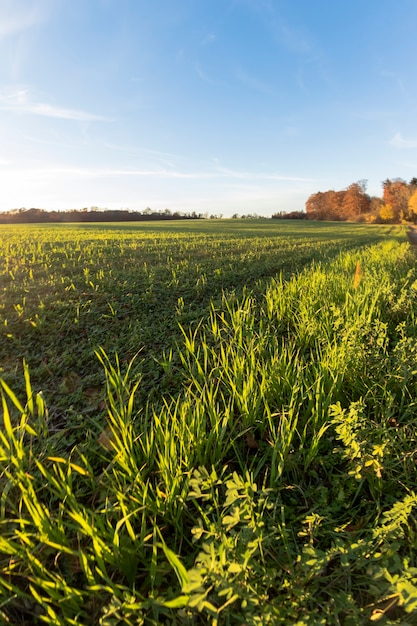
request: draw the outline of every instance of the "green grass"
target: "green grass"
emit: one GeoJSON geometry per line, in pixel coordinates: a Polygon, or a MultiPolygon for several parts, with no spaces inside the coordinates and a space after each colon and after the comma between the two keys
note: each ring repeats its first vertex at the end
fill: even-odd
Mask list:
{"type": "Polygon", "coordinates": [[[161,388],[171,392],[175,383],[174,375],[168,381],[155,361],[182,339],[178,324],[195,328],[203,317],[207,316],[212,302],[219,306],[223,294],[241,296],[245,287],[261,297],[268,279],[281,273],[285,279],[312,262],[334,258],[343,250],[353,249],[386,238],[391,229],[391,236],[404,237],[402,228],[340,224],[295,223],[269,220],[204,220],[191,222],[163,223],[142,223],[138,225],[76,225],[2,226],[0,230],[0,287],[2,294],[0,305],[0,363],[7,381],[17,389],[22,379],[22,361],[26,357],[36,389],[42,389],[50,410],[55,412],[59,422],[72,406],[74,414],[95,411],[101,400],[102,370],[92,354],[101,346],[111,355],[117,354],[125,364],[138,352],[143,378],[140,392],[144,398],[160,394],[161,388]]]}
{"type": "Polygon", "coordinates": [[[231,220],[227,222],[121,226],[4,228],[3,321],[3,424],[0,434],[0,616],[10,624],[225,624],[412,624],[417,616],[416,510],[417,500],[416,320],[417,284],[416,258],[405,239],[404,229],[343,224],[299,224],[231,220]]]}

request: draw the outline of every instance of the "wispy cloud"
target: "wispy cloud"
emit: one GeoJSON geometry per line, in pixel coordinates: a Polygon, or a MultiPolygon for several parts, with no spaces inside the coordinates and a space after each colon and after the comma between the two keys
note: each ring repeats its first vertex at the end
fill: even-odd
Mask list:
{"type": "Polygon", "coordinates": [[[398,113],[394,111],[386,110],[379,110],[375,109],[363,110],[343,107],[344,114],[357,118],[364,120],[371,121],[383,121],[392,118],[397,117],[398,113]]]}
{"type": "Polygon", "coordinates": [[[290,24],[284,17],[278,3],[273,0],[234,0],[233,5],[238,7],[243,6],[248,7],[261,18],[276,40],[280,43],[290,52],[305,55],[317,54],[316,45],[310,32],[301,24],[290,24]]]}
{"type": "Polygon", "coordinates": [[[212,178],[213,174],[206,172],[189,172],[176,170],[162,169],[148,169],[92,167],[58,166],[47,165],[41,166],[29,166],[19,168],[22,178],[26,177],[40,179],[54,178],[85,179],[99,179],[120,178],[124,177],[135,178],[166,179],[197,179],[212,178]]]}
{"type": "Polygon", "coordinates": [[[220,83],[215,79],[214,79],[205,72],[198,61],[194,63],[194,68],[197,74],[201,80],[210,84],[214,85],[218,85],[220,83]]]}
{"type": "Polygon", "coordinates": [[[34,115],[62,119],[87,122],[94,121],[112,121],[104,116],[77,109],[67,108],[49,104],[50,103],[40,102],[32,99],[29,89],[21,88],[7,93],[0,94],[0,110],[12,112],[13,113],[34,115]]]}
{"type": "Polygon", "coordinates": [[[313,182],[313,179],[300,177],[267,172],[254,172],[234,170],[221,167],[217,167],[217,171],[218,175],[232,179],[249,180],[263,180],[287,182],[313,182]]]}
{"type": "Polygon", "coordinates": [[[288,138],[295,137],[299,137],[301,134],[300,128],[296,127],[297,126],[288,125],[283,129],[282,134],[285,137],[290,137],[288,138]]]}
{"type": "MultiPolygon", "coordinates": [[[[38,179],[52,177],[101,179],[129,177],[133,178],[169,180],[169,179],[200,180],[218,179],[226,181],[242,181],[249,186],[255,182],[264,181],[308,183],[314,179],[268,172],[255,172],[236,170],[219,167],[212,169],[191,171],[172,168],[159,169],[104,167],[80,167],[68,165],[58,166],[47,164],[37,166],[28,164],[25,168],[20,166],[19,170],[22,176],[34,177],[38,179]]],[[[3,163],[3,165],[11,165],[13,170],[13,163],[3,163]]]]}
{"type": "Polygon", "coordinates": [[[400,132],[397,132],[393,138],[389,142],[390,145],[396,148],[403,149],[417,148],[417,138],[404,138],[400,132]]]}
{"type": "Polygon", "coordinates": [[[403,96],[407,95],[407,90],[404,82],[402,78],[398,73],[386,70],[380,72],[381,76],[389,80],[391,84],[394,83],[399,91],[403,96]]]}
{"type": "Polygon", "coordinates": [[[92,175],[107,176],[113,176],[118,177],[123,176],[147,178],[172,179],[198,179],[209,178],[213,175],[207,172],[190,172],[171,169],[157,169],[153,170],[139,169],[108,169],[92,171],[92,175]]]}
{"type": "Polygon", "coordinates": [[[213,43],[216,41],[217,37],[214,33],[209,33],[202,39],[201,44],[203,46],[205,46],[213,43]]]}
{"type": "Polygon", "coordinates": [[[277,16],[273,24],[273,28],[277,37],[289,51],[304,55],[309,55],[313,54],[315,59],[320,57],[310,36],[303,27],[296,27],[289,24],[281,17],[277,16]]]}
{"type": "Polygon", "coordinates": [[[265,95],[272,95],[273,91],[270,85],[262,81],[255,77],[248,74],[239,68],[236,73],[236,78],[243,84],[256,91],[265,95]]]}
{"type": "Polygon", "coordinates": [[[180,158],[179,155],[172,153],[148,148],[138,145],[117,144],[106,141],[102,144],[104,148],[123,153],[137,157],[143,157],[148,160],[150,158],[160,162],[164,166],[171,167],[175,167],[175,160],[180,158]]]}
{"type": "Polygon", "coordinates": [[[29,29],[45,20],[46,14],[46,3],[41,1],[29,3],[18,0],[2,0],[0,3],[0,41],[8,37],[29,29]]]}

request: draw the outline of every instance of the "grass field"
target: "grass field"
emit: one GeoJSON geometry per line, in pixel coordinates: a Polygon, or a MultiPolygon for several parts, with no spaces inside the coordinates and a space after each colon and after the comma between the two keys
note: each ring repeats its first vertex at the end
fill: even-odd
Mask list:
{"type": "Polygon", "coordinates": [[[2,259],[0,312],[3,424],[0,434],[0,617],[9,624],[249,624],[412,624],[417,617],[416,508],[417,502],[416,312],[417,284],[416,259],[402,227],[253,220],[214,220],[190,222],[110,225],[3,226],[0,231],[2,259]]]}
{"type": "Polygon", "coordinates": [[[314,261],[326,262],[345,250],[351,250],[386,239],[388,231],[392,237],[405,237],[402,229],[340,224],[293,223],[269,220],[203,220],[205,221],[144,223],[136,225],[79,225],[2,226],[0,232],[1,291],[0,316],[0,363],[7,381],[14,386],[22,383],[23,358],[27,361],[37,388],[42,390],[51,412],[68,414],[70,406],[78,413],[94,408],[103,380],[103,372],[93,352],[102,346],[110,356],[118,352],[121,361],[128,362],[139,351],[135,369],[140,367],[143,377],[140,393],[146,398],[155,390],[158,398],[165,383],[163,370],[154,361],[183,338],[178,325],[195,328],[203,317],[207,317],[211,304],[220,305],[223,293],[240,297],[246,288],[262,298],[268,279],[281,274],[285,280],[314,261]]]}

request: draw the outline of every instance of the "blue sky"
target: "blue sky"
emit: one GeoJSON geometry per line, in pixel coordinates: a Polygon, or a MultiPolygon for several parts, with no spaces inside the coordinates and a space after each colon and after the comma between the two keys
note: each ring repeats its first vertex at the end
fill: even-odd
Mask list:
{"type": "Polygon", "coordinates": [[[24,207],[62,209],[90,207],[193,211],[227,215],[251,213],[268,216],[277,211],[303,209],[310,193],[343,188],[360,179],[368,179],[368,193],[379,196],[384,178],[417,176],[417,3],[413,0],[213,0],[0,0],[0,210],[24,207]]]}

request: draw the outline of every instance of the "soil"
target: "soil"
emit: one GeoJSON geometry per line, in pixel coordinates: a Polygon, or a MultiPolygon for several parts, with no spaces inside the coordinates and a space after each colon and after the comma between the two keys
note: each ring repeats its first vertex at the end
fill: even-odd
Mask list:
{"type": "Polygon", "coordinates": [[[409,240],[412,245],[417,245],[417,228],[415,227],[410,227],[410,228],[407,234],[409,240]]]}

